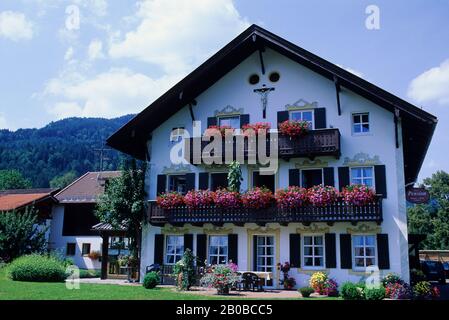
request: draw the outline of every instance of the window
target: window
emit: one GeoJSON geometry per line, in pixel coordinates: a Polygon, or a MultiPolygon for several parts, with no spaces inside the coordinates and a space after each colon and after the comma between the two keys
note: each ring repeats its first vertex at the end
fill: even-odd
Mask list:
{"type": "Polygon", "coordinates": [[[66,250],[66,255],[69,256],[74,256],[76,251],[76,243],[67,243],[66,250]]]}
{"type": "Polygon", "coordinates": [[[354,235],[352,238],[353,245],[354,261],[354,269],[363,269],[369,266],[376,264],[376,239],[374,235],[354,235]]]}
{"type": "Polygon", "coordinates": [[[364,185],[369,186],[367,187],[372,187],[374,186],[373,167],[355,167],[350,169],[351,175],[351,184],[364,185]]]}
{"type": "Polygon", "coordinates": [[[353,133],[356,134],[361,134],[368,133],[370,132],[369,119],[369,114],[367,113],[358,113],[352,115],[353,121],[353,133]]]}
{"type": "Polygon", "coordinates": [[[209,239],[209,263],[212,264],[226,264],[228,261],[228,236],[210,236],[209,239]]]}
{"type": "Polygon", "coordinates": [[[184,133],[184,127],[176,127],[178,128],[173,128],[170,134],[170,142],[172,142],[174,144],[179,142],[182,140],[184,133]]]}
{"type": "Polygon", "coordinates": [[[313,235],[309,236],[304,236],[303,239],[303,267],[324,267],[324,239],[323,235],[313,235]]]}
{"type": "Polygon", "coordinates": [[[83,256],[86,255],[90,254],[91,250],[91,244],[89,243],[83,243],[82,246],[82,254],[83,256]]]}
{"type": "Polygon", "coordinates": [[[311,169],[301,170],[301,186],[305,188],[310,188],[314,186],[321,185],[323,184],[323,171],[320,167],[320,169],[311,169]]]}
{"type": "Polygon", "coordinates": [[[182,256],[184,252],[184,237],[182,236],[171,235],[166,237],[166,264],[174,264],[180,260],[181,260],[182,256]]]}
{"type": "Polygon", "coordinates": [[[219,120],[218,122],[219,126],[229,126],[232,128],[236,129],[240,129],[240,116],[228,116],[226,117],[219,117],[218,120],[219,120]]]}
{"type": "Polygon", "coordinates": [[[263,187],[267,188],[273,192],[275,192],[275,175],[273,174],[260,174],[260,172],[254,170],[253,175],[253,187],[263,187]]]}
{"type": "Polygon", "coordinates": [[[290,114],[290,120],[303,121],[307,121],[309,125],[309,129],[312,130],[314,126],[313,125],[313,111],[311,110],[298,110],[296,111],[291,111],[290,114]]]}
{"type": "Polygon", "coordinates": [[[169,181],[168,187],[169,185],[169,191],[174,191],[184,194],[187,192],[187,187],[186,176],[184,175],[170,175],[168,178],[168,183],[169,181]]]}
{"type": "Polygon", "coordinates": [[[210,176],[210,190],[215,191],[220,188],[227,188],[228,186],[228,184],[227,173],[211,173],[210,176]]]}
{"type": "Polygon", "coordinates": [[[127,249],[129,246],[129,238],[123,237],[110,237],[109,240],[109,248],[112,249],[127,249]]]}
{"type": "Polygon", "coordinates": [[[256,236],[256,250],[257,255],[256,260],[256,271],[269,272],[273,272],[274,268],[275,260],[275,243],[274,236],[256,236]]]}

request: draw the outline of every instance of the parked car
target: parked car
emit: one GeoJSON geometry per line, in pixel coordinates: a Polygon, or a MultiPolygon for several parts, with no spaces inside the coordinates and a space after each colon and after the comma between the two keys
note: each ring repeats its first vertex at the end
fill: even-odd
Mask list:
{"type": "Polygon", "coordinates": [[[445,276],[446,279],[449,279],[449,262],[444,262],[443,265],[445,276]]]}
{"type": "Polygon", "coordinates": [[[425,261],[421,261],[421,268],[425,275],[428,281],[437,281],[442,284],[446,284],[446,280],[445,271],[442,263],[438,261],[433,261],[427,260],[425,261]]]}

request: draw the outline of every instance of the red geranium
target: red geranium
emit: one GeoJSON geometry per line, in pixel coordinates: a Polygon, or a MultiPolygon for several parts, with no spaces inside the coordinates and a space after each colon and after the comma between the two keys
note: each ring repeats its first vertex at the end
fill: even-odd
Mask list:
{"type": "Polygon", "coordinates": [[[309,124],[307,121],[287,120],[279,124],[279,129],[280,133],[293,137],[297,137],[302,135],[306,133],[307,132],[309,128],[309,124]]]}
{"type": "Polygon", "coordinates": [[[375,198],[375,194],[373,190],[367,186],[363,185],[351,185],[344,188],[341,194],[346,202],[358,206],[362,206],[373,202],[375,198]]]}
{"type": "Polygon", "coordinates": [[[204,206],[212,205],[214,201],[214,194],[212,191],[208,190],[190,190],[184,197],[184,201],[188,208],[192,209],[204,206]]]}
{"type": "Polygon", "coordinates": [[[242,130],[243,128],[243,134],[246,136],[253,134],[257,135],[260,133],[267,135],[271,127],[271,124],[266,122],[258,122],[254,124],[249,124],[243,125],[242,130]]]}
{"type": "Polygon", "coordinates": [[[306,202],[308,197],[306,189],[296,186],[290,186],[287,188],[276,191],[275,197],[278,207],[283,208],[295,208],[301,206],[306,202]]]}
{"type": "Polygon", "coordinates": [[[184,199],[182,195],[180,193],[176,192],[170,192],[166,193],[163,193],[159,196],[157,198],[157,204],[162,208],[166,209],[170,209],[181,206],[184,204],[184,199]]]}
{"type": "Polygon", "coordinates": [[[274,199],[273,194],[269,189],[256,187],[255,189],[249,190],[242,195],[242,201],[243,205],[247,208],[258,209],[266,208],[270,206],[274,199]]]}
{"type": "Polygon", "coordinates": [[[215,125],[213,125],[208,127],[205,132],[205,136],[212,136],[217,132],[219,132],[223,138],[224,136],[225,138],[226,132],[233,134],[235,130],[235,129],[230,126],[226,125],[219,126],[215,125]]]}

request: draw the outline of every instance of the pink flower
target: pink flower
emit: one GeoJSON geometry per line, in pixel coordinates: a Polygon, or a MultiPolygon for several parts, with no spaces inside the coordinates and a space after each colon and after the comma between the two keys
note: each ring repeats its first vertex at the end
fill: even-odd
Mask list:
{"type": "Polygon", "coordinates": [[[282,134],[294,137],[300,136],[304,134],[308,131],[309,127],[309,123],[306,121],[287,120],[279,124],[279,130],[282,134]]]}
{"type": "Polygon", "coordinates": [[[190,190],[184,197],[184,201],[188,208],[192,209],[205,206],[212,205],[214,201],[214,194],[212,191],[208,190],[190,190]]]}
{"type": "Polygon", "coordinates": [[[255,189],[249,190],[243,194],[241,198],[243,204],[246,208],[259,209],[266,208],[270,206],[274,199],[273,194],[269,189],[256,187],[255,189]]]}
{"type": "Polygon", "coordinates": [[[317,206],[325,206],[330,204],[336,201],[338,196],[338,192],[334,187],[330,186],[323,186],[319,185],[308,189],[308,199],[311,204],[317,206]]]}
{"type": "Polygon", "coordinates": [[[241,204],[240,193],[236,192],[233,192],[226,189],[218,189],[214,194],[214,200],[215,204],[219,207],[226,208],[237,208],[241,206],[241,204]]]}
{"type": "Polygon", "coordinates": [[[283,208],[294,208],[299,207],[303,205],[307,202],[307,189],[295,186],[289,186],[288,188],[277,191],[275,195],[276,200],[278,207],[283,208]]]}
{"type": "Polygon", "coordinates": [[[375,192],[367,186],[363,185],[351,185],[346,187],[345,187],[341,193],[343,197],[345,202],[351,204],[358,206],[362,206],[373,202],[375,198],[375,192]]]}
{"type": "Polygon", "coordinates": [[[184,204],[184,200],[182,195],[177,192],[169,192],[167,193],[163,193],[159,196],[157,198],[157,204],[162,208],[166,209],[170,209],[181,206],[184,204]]]}

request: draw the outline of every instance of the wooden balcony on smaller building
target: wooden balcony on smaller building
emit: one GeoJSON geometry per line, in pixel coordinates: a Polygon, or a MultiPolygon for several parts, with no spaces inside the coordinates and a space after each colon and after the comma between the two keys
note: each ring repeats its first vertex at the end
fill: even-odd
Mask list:
{"type": "Polygon", "coordinates": [[[221,225],[225,223],[232,223],[236,225],[242,225],[246,223],[256,223],[260,225],[277,222],[282,225],[286,225],[297,222],[307,224],[313,222],[325,222],[331,224],[338,222],[349,222],[353,223],[370,221],[382,223],[382,197],[377,196],[374,202],[363,206],[356,206],[345,202],[341,199],[334,203],[322,207],[318,207],[310,205],[289,209],[279,208],[275,205],[265,209],[231,208],[221,208],[213,205],[194,209],[190,209],[184,206],[172,209],[163,209],[158,206],[155,201],[150,201],[148,207],[148,222],[154,225],[163,225],[167,223],[174,225],[182,225],[188,223],[194,225],[202,225],[205,223],[211,223],[217,225],[221,225]]]}

